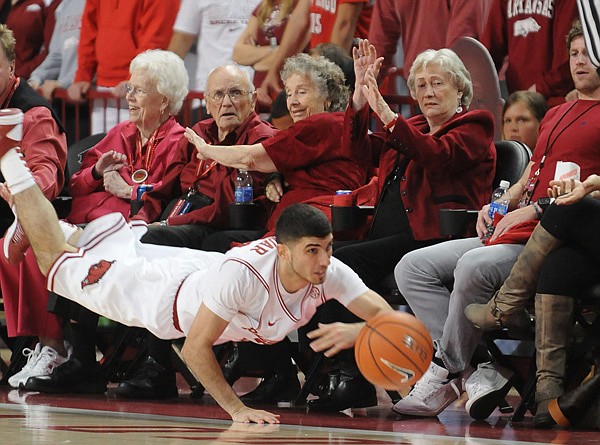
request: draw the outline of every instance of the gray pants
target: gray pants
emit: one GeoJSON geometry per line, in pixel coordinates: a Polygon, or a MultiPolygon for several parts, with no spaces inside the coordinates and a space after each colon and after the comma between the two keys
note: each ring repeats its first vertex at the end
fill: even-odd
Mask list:
{"type": "Polygon", "coordinates": [[[411,252],[405,255],[395,268],[395,276],[399,289],[416,315],[427,327],[436,346],[436,357],[441,358],[449,372],[461,372],[466,368],[481,338],[481,331],[464,317],[464,308],[470,303],[487,303],[509,274],[511,269],[524,246],[517,244],[504,244],[484,247],[478,237],[445,242],[411,252]]]}

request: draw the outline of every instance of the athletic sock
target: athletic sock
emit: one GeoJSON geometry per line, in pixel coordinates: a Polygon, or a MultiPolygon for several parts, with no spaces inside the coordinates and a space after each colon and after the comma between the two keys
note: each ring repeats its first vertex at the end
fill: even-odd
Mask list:
{"type": "Polygon", "coordinates": [[[23,157],[22,153],[15,149],[9,149],[6,153],[0,160],[0,168],[10,191],[13,195],[17,194],[27,189],[36,185],[36,183],[23,157]]]}

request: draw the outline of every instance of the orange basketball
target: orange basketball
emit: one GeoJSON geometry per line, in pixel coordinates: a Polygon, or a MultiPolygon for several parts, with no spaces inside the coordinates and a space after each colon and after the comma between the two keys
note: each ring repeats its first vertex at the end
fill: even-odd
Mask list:
{"type": "Polygon", "coordinates": [[[355,356],[358,367],[365,378],[373,384],[390,390],[397,389],[414,384],[429,367],[433,354],[432,340],[428,331],[422,322],[412,315],[400,312],[395,312],[376,316],[369,320],[360,332],[355,345],[355,356]]]}

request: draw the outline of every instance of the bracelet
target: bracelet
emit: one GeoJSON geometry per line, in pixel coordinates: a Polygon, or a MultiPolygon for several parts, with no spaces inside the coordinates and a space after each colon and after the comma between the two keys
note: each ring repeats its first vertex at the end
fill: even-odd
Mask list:
{"type": "Polygon", "coordinates": [[[396,112],[394,116],[394,117],[388,124],[384,124],[383,127],[384,130],[387,131],[397,123],[399,116],[396,112]]]}
{"type": "Polygon", "coordinates": [[[536,203],[532,201],[531,204],[533,206],[535,213],[536,218],[537,220],[541,220],[543,211],[541,209],[536,203]]]}

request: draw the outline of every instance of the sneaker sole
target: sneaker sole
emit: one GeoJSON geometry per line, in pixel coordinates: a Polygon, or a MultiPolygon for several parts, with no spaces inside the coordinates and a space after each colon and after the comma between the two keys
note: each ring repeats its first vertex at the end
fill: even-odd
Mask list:
{"type": "Polygon", "coordinates": [[[473,419],[480,420],[487,419],[497,407],[499,403],[506,395],[512,386],[512,377],[499,389],[485,394],[474,401],[468,400],[465,406],[468,413],[473,419]]]}

